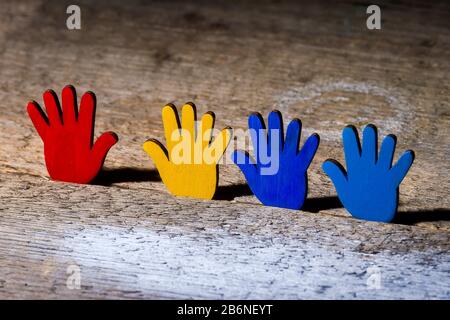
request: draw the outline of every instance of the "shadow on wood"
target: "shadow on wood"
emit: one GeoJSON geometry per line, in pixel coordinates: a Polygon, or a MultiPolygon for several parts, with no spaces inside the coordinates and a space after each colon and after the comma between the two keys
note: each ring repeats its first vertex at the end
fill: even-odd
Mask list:
{"type": "Polygon", "coordinates": [[[328,196],[330,197],[310,198],[306,198],[305,202],[303,206],[303,207],[299,210],[313,213],[317,213],[320,211],[324,210],[342,208],[343,206],[342,204],[337,196],[328,196]]]}
{"type": "Polygon", "coordinates": [[[422,222],[443,221],[450,221],[450,209],[440,208],[428,210],[411,211],[399,212],[393,222],[397,224],[401,224],[410,225],[422,222]]]}
{"type": "Polygon", "coordinates": [[[236,184],[224,186],[218,186],[215,194],[213,200],[225,200],[230,201],[236,198],[236,197],[253,195],[253,193],[249,187],[246,183],[241,183],[243,184],[236,184]]]}
{"type": "Polygon", "coordinates": [[[130,168],[117,168],[115,169],[105,169],[101,171],[91,184],[105,186],[109,186],[115,183],[130,182],[142,182],[153,181],[157,182],[162,180],[161,179],[157,171],[157,170],[146,169],[130,168]]]}

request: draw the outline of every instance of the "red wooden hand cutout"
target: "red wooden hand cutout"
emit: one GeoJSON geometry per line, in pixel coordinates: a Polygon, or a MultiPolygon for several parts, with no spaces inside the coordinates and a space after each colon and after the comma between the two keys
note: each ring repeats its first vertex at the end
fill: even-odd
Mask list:
{"type": "Polygon", "coordinates": [[[47,116],[35,101],[29,102],[27,108],[28,113],[37,131],[44,143],[44,151],[46,164],[49,175],[54,180],[78,183],[89,183],[95,178],[103,165],[104,160],[108,151],[118,140],[117,134],[110,132],[103,133],[93,144],[96,106],[96,99],[94,93],[88,91],[82,96],[79,112],[78,111],[75,88],[69,85],[62,90],[62,111],[55,91],[47,90],[43,95],[47,116]]]}

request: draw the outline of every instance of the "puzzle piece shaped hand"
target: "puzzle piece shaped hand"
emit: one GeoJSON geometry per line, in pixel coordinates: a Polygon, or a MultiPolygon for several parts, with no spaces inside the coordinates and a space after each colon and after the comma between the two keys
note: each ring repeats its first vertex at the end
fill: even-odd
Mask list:
{"type": "Polygon", "coordinates": [[[93,144],[94,136],[96,101],[94,93],[88,92],[82,96],[79,113],[77,104],[75,87],[66,85],[62,92],[62,110],[59,103],[58,98],[54,91],[48,89],[43,95],[44,102],[46,109],[47,115],[35,101],[29,102],[27,108],[28,113],[34,125],[44,144],[45,161],[49,175],[54,180],[84,184],[92,181],[97,175],[103,165],[106,156],[109,150],[118,140],[117,134],[110,132],[103,133],[93,144]]]}
{"type": "Polygon", "coordinates": [[[214,112],[207,112],[202,117],[201,124],[197,126],[196,106],[192,103],[186,103],[182,109],[181,126],[176,108],[171,104],[166,105],[162,111],[162,117],[166,142],[166,148],[156,139],[147,140],[142,147],[153,160],[164,184],[173,195],[207,199],[212,199],[216,191],[218,180],[218,163],[230,141],[232,136],[232,128],[224,128],[211,143],[215,117],[214,112]]]}
{"type": "Polygon", "coordinates": [[[367,125],[363,132],[363,143],[361,148],[356,128],[348,125],[343,131],[343,141],[347,172],[339,162],[330,159],[324,162],[323,169],[333,182],[339,197],[345,208],[356,218],[367,220],[385,222],[392,221],[397,210],[399,193],[399,186],[414,161],[414,151],[408,150],[403,154],[394,166],[392,165],[396,144],[396,137],[390,134],[383,140],[378,157],[377,129],[374,125],[367,125]]]}
{"type": "Polygon", "coordinates": [[[262,116],[258,113],[250,114],[248,122],[255,153],[254,161],[247,152],[236,150],[231,157],[243,173],[251,189],[255,195],[264,205],[294,209],[300,209],[303,205],[307,195],[307,170],[317,150],[320,140],[318,135],[314,134],[309,137],[299,152],[299,147],[302,125],[300,119],[294,119],[287,127],[286,139],[284,142],[283,122],[281,112],[275,110],[269,114],[267,132],[262,116]]]}

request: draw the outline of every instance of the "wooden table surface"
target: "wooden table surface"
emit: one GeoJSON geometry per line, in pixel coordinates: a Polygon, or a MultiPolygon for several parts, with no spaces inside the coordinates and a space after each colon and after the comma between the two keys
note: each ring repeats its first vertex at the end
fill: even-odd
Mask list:
{"type": "Polygon", "coordinates": [[[1,1],[0,7],[0,298],[309,298],[450,298],[449,126],[450,122],[450,4],[446,1],[419,1],[410,5],[382,1],[382,30],[371,31],[366,28],[366,8],[369,2],[227,1],[210,2],[80,1],[83,29],[70,31],[66,27],[68,1],[1,1]],[[315,131],[321,136],[321,144],[309,171],[309,197],[302,212],[261,206],[250,192],[239,169],[231,163],[221,165],[217,200],[205,201],[170,196],[141,145],[148,137],[163,139],[161,109],[168,101],[180,106],[187,101],[195,101],[200,114],[212,109],[217,115],[216,127],[246,128],[248,113],[259,110],[265,117],[273,109],[280,109],[286,122],[298,116],[304,125],[302,140],[315,131]],[[398,219],[392,224],[365,222],[351,218],[341,206],[331,182],[320,168],[326,158],[342,160],[341,129],[349,123],[361,128],[369,122],[379,126],[379,135],[396,134],[398,138],[396,158],[407,148],[416,151],[416,160],[402,185],[398,219]],[[50,87],[59,93],[65,84],[73,84],[80,94],[91,89],[97,96],[96,134],[113,129],[121,140],[107,155],[105,170],[94,185],[76,185],[49,181],[44,163],[42,143],[26,113],[26,101],[33,99],[42,104],[42,92],[50,87]],[[81,287],[73,290],[67,283],[73,269],[80,269],[81,287]],[[371,286],[376,276],[381,286],[371,286]]]}

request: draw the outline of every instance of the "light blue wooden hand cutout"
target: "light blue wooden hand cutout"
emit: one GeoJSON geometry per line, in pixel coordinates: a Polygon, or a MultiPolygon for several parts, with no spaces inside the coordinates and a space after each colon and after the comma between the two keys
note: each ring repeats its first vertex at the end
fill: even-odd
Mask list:
{"type": "Polygon", "coordinates": [[[363,132],[363,140],[361,148],[356,128],[348,125],[343,131],[343,142],[347,172],[339,162],[330,159],[324,162],[323,169],[333,182],[340,200],[348,211],[356,218],[373,221],[388,222],[392,221],[397,211],[399,195],[399,185],[407,173],[414,160],[414,151],[407,150],[393,167],[392,163],[397,140],[394,135],[389,135],[384,139],[378,157],[377,136],[377,128],[373,125],[367,125],[363,132]]]}

